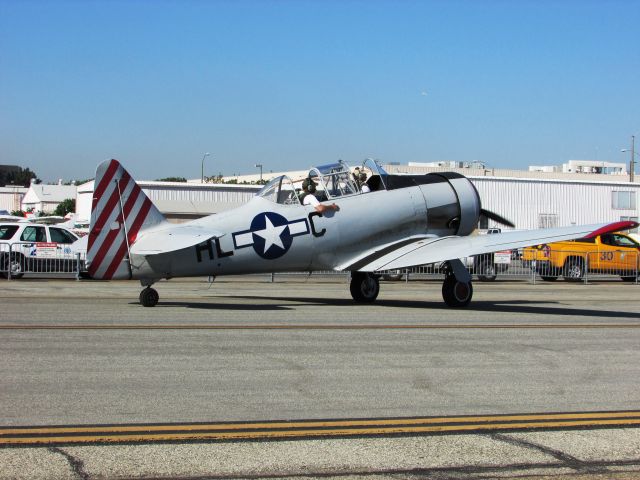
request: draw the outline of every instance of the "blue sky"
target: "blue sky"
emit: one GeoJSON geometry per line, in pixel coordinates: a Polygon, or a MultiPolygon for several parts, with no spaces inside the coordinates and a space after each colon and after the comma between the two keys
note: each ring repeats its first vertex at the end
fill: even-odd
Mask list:
{"type": "Polygon", "coordinates": [[[0,164],[16,164],[33,169],[43,180],[90,178],[101,160],[117,157],[139,180],[179,175],[199,179],[203,153],[210,152],[205,162],[205,175],[255,172],[256,162],[268,170],[302,169],[341,158],[354,165],[369,156],[388,161],[480,160],[495,168],[524,168],[532,164],[560,164],[574,158],[628,162],[628,155],[620,152],[640,130],[640,1],[227,1],[64,1],[0,0],[0,164]]]}

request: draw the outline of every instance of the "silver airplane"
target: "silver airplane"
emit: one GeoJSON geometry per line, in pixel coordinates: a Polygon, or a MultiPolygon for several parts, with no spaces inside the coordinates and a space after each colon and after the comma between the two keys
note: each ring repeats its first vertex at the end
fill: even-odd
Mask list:
{"type": "Polygon", "coordinates": [[[489,235],[471,235],[483,215],[498,223],[513,226],[509,221],[483,208],[476,188],[465,176],[455,173],[431,173],[423,175],[390,175],[375,161],[367,159],[359,171],[368,173],[365,187],[357,181],[348,165],[342,162],[311,168],[307,178],[294,181],[285,175],[274,178],[247,203],[235,209],[182,224],[169,223],[117,160],[107,160],[97,167],[87,252],[88,272],[94,279],[138,279],[144,288],[139,297],[142,306],[151,307],[158,303],[159,295],[151,286],[158,280],[177,277],[230,275],[279,272],[347,271],[351,273],[350,292],[355,302],[373,302],[379,294],[379,272],[439,262],[443,262],[446,273],[442,288],[443,299],[449,307],[467,307],[473,296],[471,275],[458,258],[557,241],[586,237],[636,227],[636,222],[625,222],[501,233],[489,235]],[[298,193],[303,182],[316,188],[315,196],[321,202],[303,202],[298,193]]]}

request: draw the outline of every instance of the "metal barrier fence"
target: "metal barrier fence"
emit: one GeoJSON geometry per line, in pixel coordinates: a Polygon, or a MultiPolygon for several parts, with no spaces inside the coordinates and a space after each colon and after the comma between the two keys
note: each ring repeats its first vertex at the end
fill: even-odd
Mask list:
{"type": "MultiPolygon", "coordinates": [[[[562,279],[566,281],[583,282],[617,279],[638,284],[640,280],[640,251],[616,250],[589,252],[529,248],[514,254],[508,263],[490,263],[491,255],[484,255],[462,259],[474,280],[491,281],[498,279],[518,278],[528,280],[532,283],[542,280],[550,282],[562,279]]],[[[382,279],[418,279],[438,275],[443,276],[443,264],[431,264],[398,271],[383,272],[382,279]]]]}
{"type": "MultiPolygon", "coordinates": [[[[463,262],[475,280],[492,282],[497,279],[514,279],[527,280],[534,284],[539,281],[555,281],[559,279],[570,281],[587,283],[601,279],[619,279],[637,284],[640,282],[640,252],[624,250],[611,250],[587,253],[583,252],[562,250],[528,248],[518,253],[514,253],[508,261],[490,254],[462,258],[463,262]]],[[[21,242],[17,243],[0,242],[0,274],[1,278],[16,279],[20,278],[26,273],[55,274],[74,273],[78,279],[85,274],[86,254],[66,251],[64,245],[21,242]]],[[[438,279],[444,277],[444,263],[437,263],[405,269],[379,272],[382,280],[403,280],[438,279]]],[[[324,275],[348,276],[348,272],[328,272],[313,272],[313,276],[324,275]]],[[[285,273],[271,274],[272,281],[279,275],[309,275],[309,272],[298,273],[285,273]]]]}
{"type": "Polygon", "coordinates": [[[79,252],[73,252],[68,244],[62,244],[37,242],[0,242],[0,277],[10,279],[19,279],[26,273],[64,274],[75,273],[78,279],[85,272],[86,254],[79,252]]]}
{"type": "Polygon", "coordinates": [[[587,283],[591,280],[620,278],[624,281],[638,283],[640,271],[640,251],[631,248],[623,249],[617,249],[613,248],[590,252],[576,250],[554,249],[547,246],[543,248],[530,248],[523,251],[522,261],[527,265],[544,281],[555,281],[560,278],[570,281],[587,283]]]}

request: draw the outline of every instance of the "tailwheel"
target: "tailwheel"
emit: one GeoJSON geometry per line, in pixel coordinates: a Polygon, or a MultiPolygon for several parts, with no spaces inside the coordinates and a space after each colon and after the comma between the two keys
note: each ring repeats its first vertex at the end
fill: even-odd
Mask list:
{"type": "Polygon", "coordinates": [[[442,293],[445,303],[450,307],[458,308],[467,306],[471,301],[473,294],[472,282],[461,282],[457,280],[455,276],[451,274],[446,276],[442,288],[442,293]]]}
{"type": "Polygon", "coordinates": [[[146,287],[140,294],[139,298],[140,302],[144,307],[153,307],[157,305],[159,299],[159,295],[156,290],[150,287],[146,287]]]}
{"type": "Polygon", "coordinates": [[[374,302],[378,295],[380,287],[378,278],[372,274],[363,272],[353,272],[352,275],[350,285],[350,291],[353,298],[356,302],[365,303],[370,303],[374,302]]]}

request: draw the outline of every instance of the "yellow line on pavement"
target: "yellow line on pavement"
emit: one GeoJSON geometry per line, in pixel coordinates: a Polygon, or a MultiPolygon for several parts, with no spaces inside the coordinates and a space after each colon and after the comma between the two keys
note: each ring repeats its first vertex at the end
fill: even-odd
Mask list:
{"type": "Polygon", "coordinates": [[[380,419],[332,420],[317,420],[286,422],[264,422],[167,425],[136,425],[33,427],[6,427],[0,429],[0,445],[38,445],[68,443],[156,442],[163,441],[232,440],[283,439],[314,437],[368,436],[402,434],[482,432],[496,430],[546,429],[555,428],[583,428],[640,426],[640,411],[622,412],[597,412],[585,413],[513,415],[380,419]]]}

